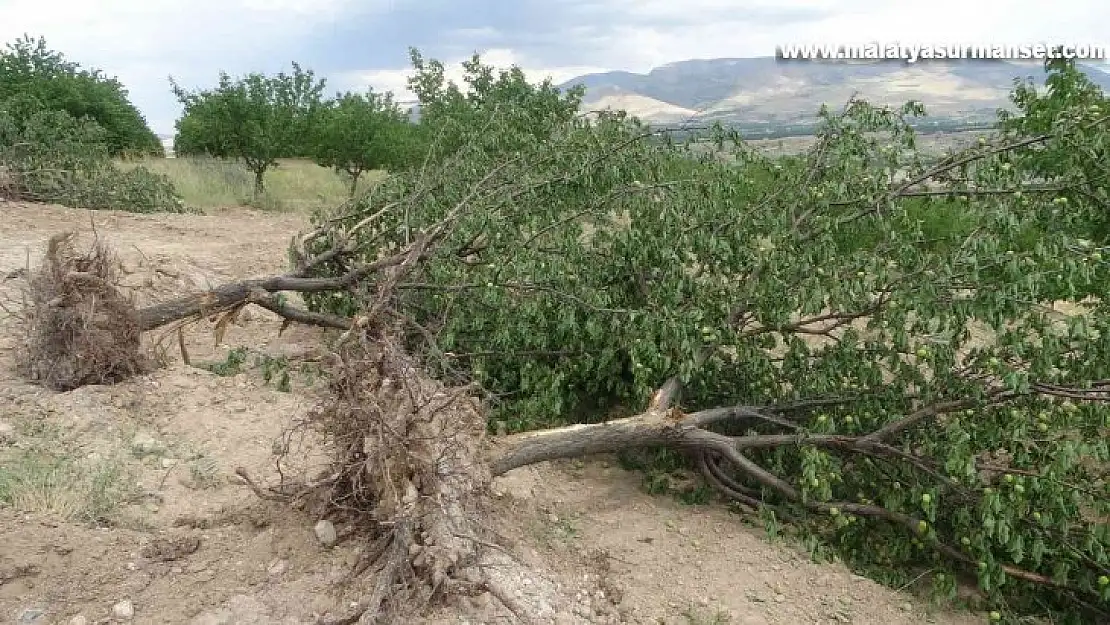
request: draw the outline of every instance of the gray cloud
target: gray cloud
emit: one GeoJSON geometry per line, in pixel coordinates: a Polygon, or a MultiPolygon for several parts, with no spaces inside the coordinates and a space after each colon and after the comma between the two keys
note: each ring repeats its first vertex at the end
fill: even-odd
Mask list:
{"type": "Polygon", "coordinates": [[[407,47],[412,46],[453,66],[476,51],[497,64],[517,64],[534,77],[570,78],[577,73],[618,69],[641,72],[666,63],[693,58],[771,56],[777,45],[794,42],[855,43],[865,41],[1024,42],[1049,40],[1106,44],[1102,29],[1110,20],[1110,5],[1101,0],[1070,0],[1046,6],[1039,0],[935,0],[926,4],[893,3],[888,0],[497,0],[167,0],[156,4],[145,0],[54,0],[0,0],[0,37],[9,41],[24,32],[45,36],[50,44],[80,62],[119,76],[158,132],[170,132],[178,112],[165,80],[170,73],[190,87],[212,84],[221,68],[237,75],[251,71],[275,72],[295,60],[328,77],[336,89],[366,87],[403,91],[408,65],[407,47]]]}

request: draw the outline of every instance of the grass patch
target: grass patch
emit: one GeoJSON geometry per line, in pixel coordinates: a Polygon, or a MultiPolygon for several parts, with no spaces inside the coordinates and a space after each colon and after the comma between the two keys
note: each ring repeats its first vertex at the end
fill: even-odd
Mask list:
{"type": "MultiPolygon", "coordinates": [[[[118,162],[119,167],[126,170],[141,166],[151,171],[168,177],[188,207],[206,210],[240,206],[248,206],[262,210],[311,212],[312,210],[337,206],[348,198],[349,182],[333,170],[321,167],[310,161],[301,159],[282,159],[277,166],[265,174],[265,193],[258,197],[253,196],[253,174],[242,164],[232,160],[201,157],[149,158],[118,162]]],[[[362,177],[359,186],[360,192],[370,189],[384,177],[384,172],[370,172],[362,177]]]]}
{"type": "Polygon", "coordinates": [[[236,375],[242,372],[247,362],[248,352],[247,348],[243,347],[237,347],[230,350],[224,360],[207,363],[197,363],[198,367],[209,371],[221,377],[228,377],[236,375]]]}
{"type": "Polygon", "coordinates": [[[197,362],[194,366],[211,372],[222,377],[231,377],[250,370],[259,369],[265,384],[283,392],[291,392],[294,373],[300,373],[300,379],[305,386],[311,386],[324,374],[317,363],[303,362],[297,368],[284,356],[275,357],[267,354],[252,353],[248,348],[240,346],[230,349],[223,360],[208,362],[197,362]]]}
{"type": "Polygon", "coordinates": [[[0,454],[0,504],[10,506],[20,511],[55,515],[73,521],[103,525],[113,525],[118,519],[116,514],[119,507],[133,496],[129,474],[123,462],[116,458],[108,459],[91,458],[82,461],[38,451],[19,450],[13,453],[0,454]]]}
{"type": "Polygon", "coordinates": [[[722,610],[718,610],[711,613],[704,613],[693,608],[689,608],[681,615],[685,618],[688,625],[729,625],[732,621],[730,614],[722,610]]]}

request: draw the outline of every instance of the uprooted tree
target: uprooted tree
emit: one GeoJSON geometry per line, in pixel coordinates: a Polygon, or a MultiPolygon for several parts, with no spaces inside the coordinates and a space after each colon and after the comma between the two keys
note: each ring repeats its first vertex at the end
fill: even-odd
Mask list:
{"type": "MultiPolygon", "coordinates": [[[[990,608],[1011,616],[1046,615],[1063,624],[1100,622],[1110,598],[1110,410],[1110,310],[1102,297],[1110,275],[1090,234],[1107,215],[1104,170],[1045,167],[1045,154],[1105,154],[1110,109],[1068,63],[1048,66],[1057,84],[1044,98],[1016,89],[1019,114],[1036,106],[1037,124],[1008,123],[997,136],[940,158],[925,158],[908,121],[923,111],[916,103],[895,111],[852,99],[841,112],[824,110],[815,146],[800,157],[770,161],[721,130],[708,142],[677,144],[618,113],[576,118],[577,94],[532,87],[511,72],[496,75],[476,62],[467,66],[471,95],[421,103],[432,115],[428,137],[447,136],[456,144],[440,164],[393,176],[342,212],[318,216],[315,230],[294,241],[290,274],[236,283],[135,312],[120,339],[185,318],[262,305],[291,321],[340,328],[329,394],[309,420],[336,451],[332,471],[312,483],[256,489],[261,495],[297,499],[321,495],[333,514],[366,531],[370,545],[357,569],[375,571],[373,588],[348,621],[399,612],[426,599],[489,590],[518,615],[538,611],[481,564],[500,556],[480,527],[484,490],[490,477],[539,461],[653,446],[682,452],[712,488],[745,506],[790,520],[859,568],[892,580],[897,572],[929,571],[936,592],[954,598],[958,584],[976,583],[990,608]],[[301,292],[308,309],[293,308],[280,292],[301,292]],[[547,132],[520,133],[520,124],[545,120],[547,132]]],[[[73,302],[100,296],[105,284],[55,259],[50,298],[40,297],[28,318],[43,326],[73,302]]],[[[450,92],[436,67],[423,66],[414,78],[423,99],[450,92]]],[[[54,349],[54,363],[76,352],[54,349]]]]}

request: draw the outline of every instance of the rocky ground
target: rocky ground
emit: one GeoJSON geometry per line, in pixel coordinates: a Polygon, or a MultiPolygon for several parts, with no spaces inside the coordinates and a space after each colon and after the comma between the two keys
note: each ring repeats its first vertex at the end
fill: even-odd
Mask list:
{"type": "MultiPolygon", "coordinates": [[[[12,371],[20,334],[17,317],[5,313],[0,324],[0,621],[27,625],[113,623],[221,625],[309,624],[322,614],[339,614],[366,584],[340,584],[359,550],[359,540],[284,504],[259,500],[234,473],[239,466],[260,482],[277,478],[274,450],[284,431],[314,403],[324,336],[315,329],[293,328],[278,336],[280,321],[262,311],[246,311],[216,345],[211,321],[193,325],[182,331],[191,365],[183,362],[176,335],[161,337],[168,364],[155,372],[118,384],[58,393],[27,384],[12,371]],[[223,361],[222,376],[196,365],[223,361]]],[[[495,483],[497,514],[488,522],[513,545],[513,556],[552,574],[578,605],[566,607],[578,623],[803,624],[848,623],[871,625],[979,623],[983,616],[940,611],[908,593],[884,588],[837,565],[814,564],[790,543],[769,540],[763,528],[717,504],[692,506],[642,492],[640,476],[607,459],[541,465],[516,471],[495,483]]],[[[37,263],[47,237],[64,230],[95,231],[119,253],[126,269],[125,281],[142,303],[229,280],[282,271],[286,242],[307,224],[303,216],[230,210],[210,215],[141,215],[0,202],[0,303],[17,315],[23,267],[37,263]]],[[[430,613],[428,623],[509,623],[485,597],[430,613]]],[[[311,444],[293,440],[302,471],[316,463],[311,444]]]]}

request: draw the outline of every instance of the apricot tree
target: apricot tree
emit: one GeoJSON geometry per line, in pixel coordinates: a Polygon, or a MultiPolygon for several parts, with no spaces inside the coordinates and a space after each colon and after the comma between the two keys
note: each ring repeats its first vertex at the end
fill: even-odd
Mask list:
{"type": "Polygon", "coordinates": [[[184,109],[177,123],[174,152],[182,155],[197,154],[240,159],[255,174],[255,194],[264,192],[264,176],[266,171],[277,165],[279,158],[302,157],[311,155],[311,141],[319,112],[323,106],[322,95],[326,80],[317,79],[313,71],[294,63],[290,73],[280,72],[272,76],[257,73],[235,78],[221,71],[217,87],[190,91],[171,81],[172,90],[184,109]]]}

